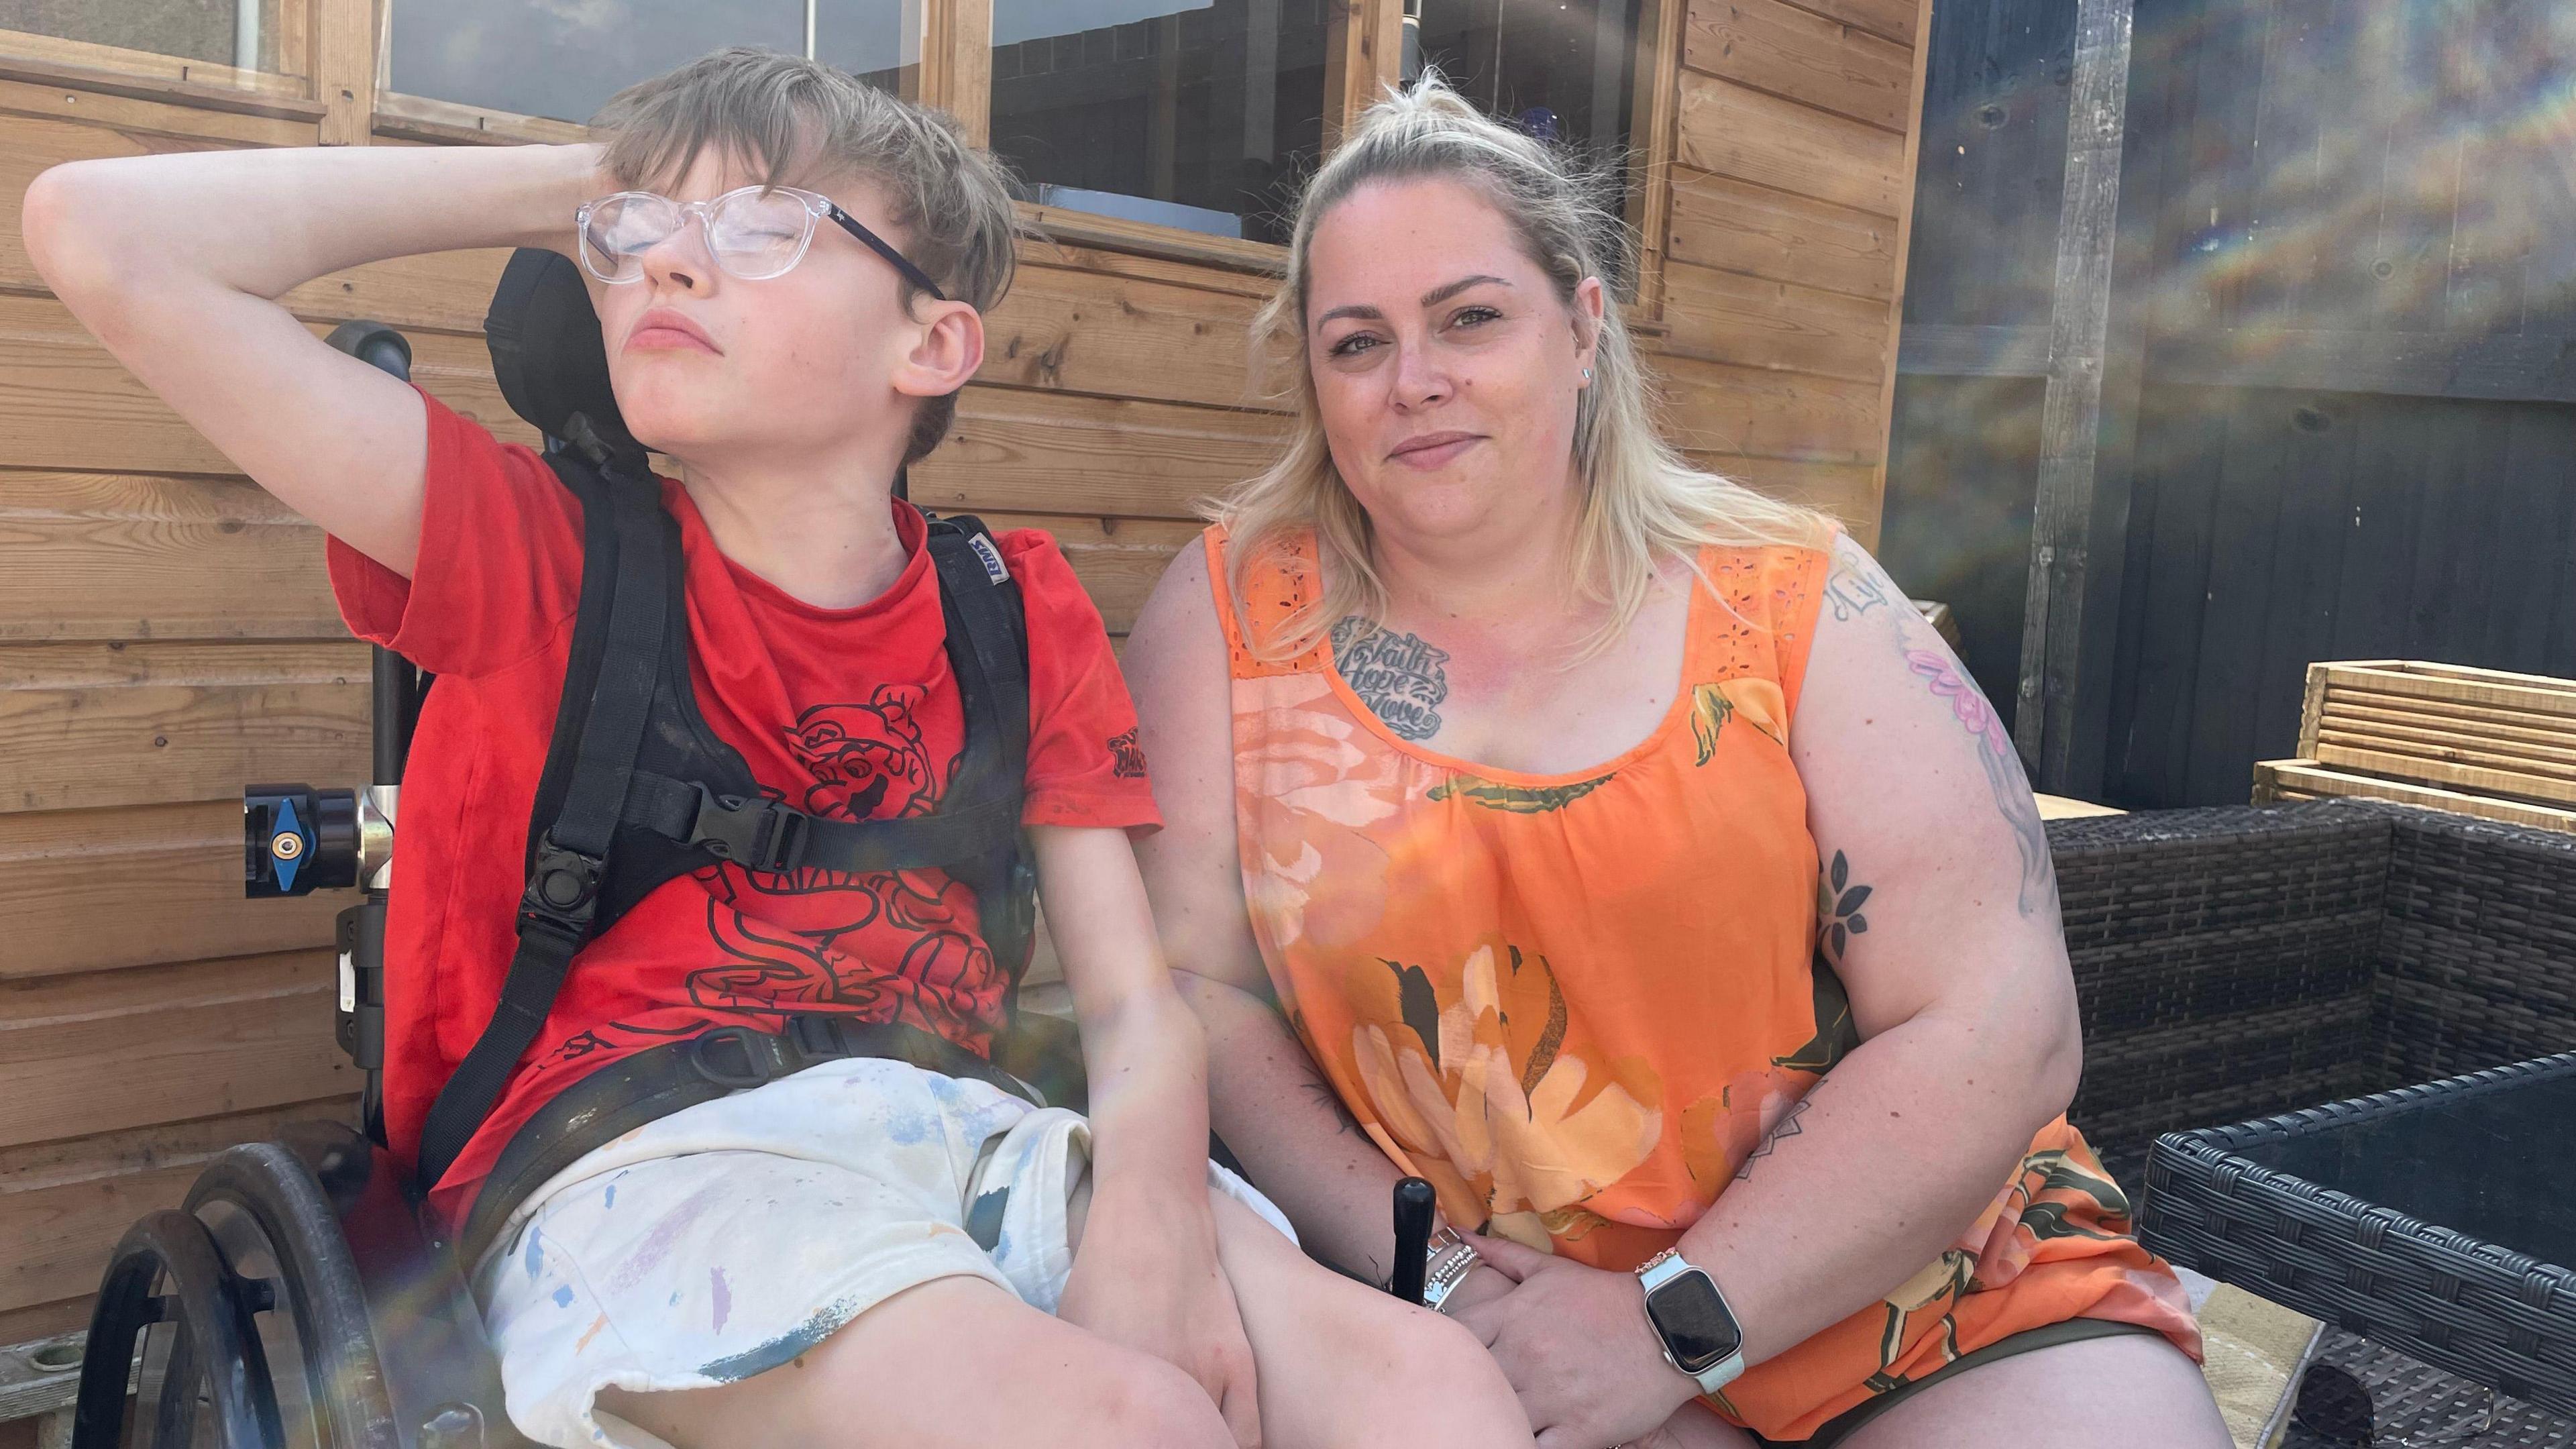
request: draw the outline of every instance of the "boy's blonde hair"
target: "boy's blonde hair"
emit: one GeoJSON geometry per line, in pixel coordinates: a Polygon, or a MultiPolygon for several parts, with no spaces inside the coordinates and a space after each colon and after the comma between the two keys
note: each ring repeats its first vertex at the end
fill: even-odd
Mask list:
{"type": "MultiPolygon", "coordinates": [[[[1209,514],[1229,529],[1229,580],[1240,599],[1250,567],[1295,530],[1312,528],[1323,569],[1322,596],[1252,647],[1270,658],[1302,654],[1345,616],[1381,619],[1387,595],[1373,564],[1371,521],[1337,473],[1320,416],[1306,348],[1311,238],[1323,216],[1372,181],[1456,180],[1493,204],[1569,310],[1584,278],[1616,276],[1628,229],[1595,198],[1604,190],[1576,161],[1520,130],[1487,117],[1428,69],[1416,84],[1376,101],[1308,181],[1298,204],[1283,283],[1254,322],[1255,337],[1285,359],[1294,375],[1290,443],[1279,461],[1210,505],[1209,514]]],[[[1693,559],[1701,544],[1819,546],[1830,535],[1823,517],[1693,466],[1657,434],[1652,387],[1614,297],[1599,327],[1591,384],[1578,395],[1573,460],[1586,486],[1573,555],[1573,585],[1582,596],[1610,606],[1607,621],[1583,646],[1588,654],[1618,639],[1643,604],[1661,558],[1693,559]]]]}
{"type": "MultiPolygon", "coordinates": [[[[900,235],[889,238],[949,296],[988,314],[1008,291],[1015,264],[1016,223],[1007,168],[989,152],[973,147],[955,120],[942,111],[903,100],[834,68],[807,59],[752,47],[727,47],[613,95],[590,123],[606,136],[605,168],[625,187],[672,185],[709,148],[762,168],[761,185],[782,185],[854,177],[876,186],[900,235]]],[[[916,414],[904,462],[919,461],[947,435],[957,406],[954,394],[921,402],[916,414]]],[[[909,281],[902,283],[907,308],[920,293],[909,281]]]]}

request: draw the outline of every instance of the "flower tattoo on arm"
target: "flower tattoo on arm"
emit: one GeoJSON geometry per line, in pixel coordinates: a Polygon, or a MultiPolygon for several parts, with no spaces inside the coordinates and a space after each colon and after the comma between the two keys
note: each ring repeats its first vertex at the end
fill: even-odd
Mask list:
{"type": "Polygon", "coordinates": [[[2017,905],[2024,918],[2056,903],[2056,883],[2045,828],[2010,735],[1977,687],[1963,677],[1947,651],[1908,647],[1904,655],[1911,671],[1926,681],[1933,694],[1950,702],[1954,718],[1974,737],[1980,761],[2000,811],[2014,830],[2023,865],[2017,905]]]}

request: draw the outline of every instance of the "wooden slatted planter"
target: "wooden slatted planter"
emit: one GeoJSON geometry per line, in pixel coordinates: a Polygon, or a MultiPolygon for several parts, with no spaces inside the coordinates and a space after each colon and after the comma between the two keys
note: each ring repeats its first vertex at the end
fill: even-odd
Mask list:
{"type": "Polygon", "coordinates": [[[2576,681],[2418,661],[2319,662],[2309,668],[2299,743],[2300,758],[2257,765],[2256,801],[2355,795],[2397,800],[2522,824],[2576,832],[2576,681]]]}

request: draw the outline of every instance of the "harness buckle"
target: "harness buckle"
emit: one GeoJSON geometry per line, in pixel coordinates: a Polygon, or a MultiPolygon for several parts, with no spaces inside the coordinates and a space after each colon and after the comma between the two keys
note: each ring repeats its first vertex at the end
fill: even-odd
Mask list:
{"type": "Polygon", "coordinates": [[[773,874],[794,870],[802,863],[808,834],[807,817],[770,800],[716,795],[701,782],[694,785],[700,798],[687,843],[750,870],[773,874]]]}
{"type": "Polygon", "coordinates": [[[519,912],[521,923],[545,928],[577,946],[588,939],[597,911],[600,888],[604,878],[605,861],[557,845],[549,834],[541,838],[519,912]]]}
{"type": "Polygon", "coordinates": [[[787,1015],[785,1037],[788,1044],[811,1063],[849,1056],[853,1052],[843,1043],[839,1030],[840,1019],[836,1013],[797,1012],[787,1015]]]}
{"type": "Polygon", "coordinates": [[[688,1051],[691,1066],[710,1083],[731,1090],[747,1090],[765,1085],[777,1075],[773,1055],[760,1049],[762,1043],[775,1043],[750,1027],[736,1025],[713,1028],[691,1039],[688,1051]],[[729,1044],[741,1062],[740,1068],[719,1060],[710,1048],[720,1044],[729,1044]]]}

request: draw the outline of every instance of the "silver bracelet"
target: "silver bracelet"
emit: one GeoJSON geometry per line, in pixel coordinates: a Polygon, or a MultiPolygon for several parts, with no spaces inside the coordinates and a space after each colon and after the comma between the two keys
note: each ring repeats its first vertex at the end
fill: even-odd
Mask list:
{"type": "Polygon", "coordinates": [[[1444,1226],[1434,1234],[1427,1246],[1423,1305],[1439,1312],[1447,1312],[1446,1303],[1451,1294],[1466,1278],[1479,1260],[1474,1248],[1455,1230],[1444,1226]]]}

